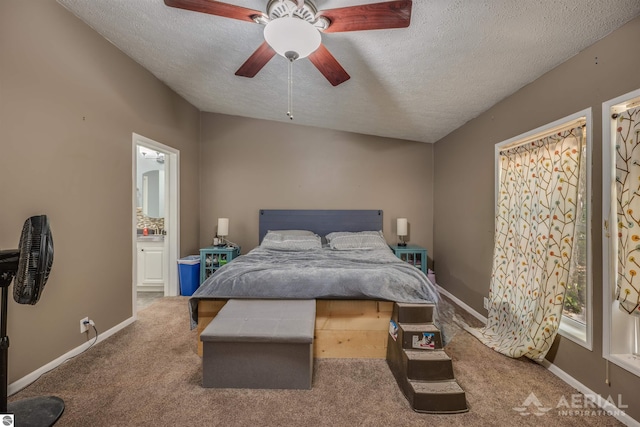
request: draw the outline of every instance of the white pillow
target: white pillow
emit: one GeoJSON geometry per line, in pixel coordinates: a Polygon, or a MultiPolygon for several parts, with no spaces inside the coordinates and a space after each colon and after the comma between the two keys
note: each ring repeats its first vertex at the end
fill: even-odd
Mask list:
{"type": "Polygon", "coordinates": [[[313,236],[317,235],[313,232],[308,230],[268,230],[267,233],[271,233],[283,235],[300,236],[313,236]]]}
{"type": "Polygon", "coordinates": [[[260,246],[265,248],[272,249],[290,251],[299,251],[321,249],[322,245],[320,236],[313,234],[309,235],[289,234],[276,233],[269,231],[265,236],[260,246]]]}
{"type": "Polygon", "coordinates": [[[325,237],[329,242],[331,249],[340,250],[348,250],[363,249],[367,250],[378,249],[390,249],[384,238],[381,231],[372,232],[372,231],[350,233],[346,232],[331,233],[325,237]]]}
{"type": "Polygon", "coordinates": [[[325,236],[325,239],[329,242],[334,238],[336,237],[360,235],[370,235],[382,237],[384,241],[384,237],[382,231],[361,231],[359,232],[334,232],[330,233],[325,236]]]}

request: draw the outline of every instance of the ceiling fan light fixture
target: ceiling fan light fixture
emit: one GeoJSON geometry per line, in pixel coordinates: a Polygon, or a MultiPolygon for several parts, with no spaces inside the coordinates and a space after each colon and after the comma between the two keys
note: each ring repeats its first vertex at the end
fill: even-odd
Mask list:
{"type": "Polygon", "coordinates": [[[271,20],[265,27],[264,32],[264,36],[267,43],[280,55],[291,60],[292,53],[298,54],[296,59],[305,58],[318,49],[321,43],[321,36],[317,28],[310,23],[299,18],[291,17],[282,17],[280,18],[271,20]]]}

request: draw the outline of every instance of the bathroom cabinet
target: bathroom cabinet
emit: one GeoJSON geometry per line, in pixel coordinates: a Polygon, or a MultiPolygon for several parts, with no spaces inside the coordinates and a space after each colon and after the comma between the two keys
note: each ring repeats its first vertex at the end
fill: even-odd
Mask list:
{"type": "Polygon", "coordinates": [[[164,284],[165,280],[164,273],[164,241],[137,241],[137,291],[164,291],[164,284]]]}

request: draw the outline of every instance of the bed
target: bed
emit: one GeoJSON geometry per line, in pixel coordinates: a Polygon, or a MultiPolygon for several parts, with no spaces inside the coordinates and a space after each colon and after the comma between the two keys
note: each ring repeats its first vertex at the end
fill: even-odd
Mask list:
{"type": "MultiPolygon", "coordinates": [[[[382,222],[382,210],[260,210],[259,215],[259,246],[221,268],[204,282],[189,300],[192,327],[197,327],[199,334],[230,298],[271,299],[316,299],[316,326],[314,348],[314,357],[344,357],[385,358],[387,337],[393,302],[424,303],[437,304],[438,292],[421,270],[399,260],[381,238],[382,222]],[[293,237],[284,231],[284,237],[274,230],[300,230],[300,236],[316,235],[316,237],[293,237]]],[[[200,355],[202,347],[199,340],[198,350],[200,355]]]]}

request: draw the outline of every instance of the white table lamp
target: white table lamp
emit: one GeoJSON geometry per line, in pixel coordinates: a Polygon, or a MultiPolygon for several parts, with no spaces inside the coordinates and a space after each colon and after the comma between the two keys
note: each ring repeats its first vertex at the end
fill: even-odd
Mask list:
{"type": "Polygon", "coordinates": [[[407,218],[398,218],[397,221],[397,235],[399,236],[400,240],[400,241],[397,246],[406,246],[406,242],[404,242],[404,237],[407,236],[408,232],[408,223],[407,218]]]}
{"type": "Polygon", "coordinates": [[[223,244],[225,243],[225,237],[228,236],[229,232],[229,219],[227,218],[218,218],[218,229],[217,234],[220,238],[220,243],[223,244]]]}

